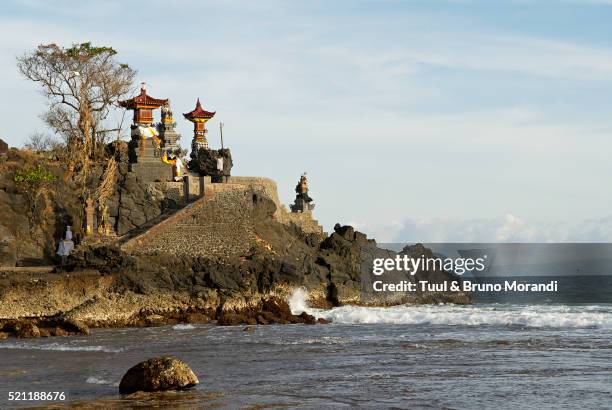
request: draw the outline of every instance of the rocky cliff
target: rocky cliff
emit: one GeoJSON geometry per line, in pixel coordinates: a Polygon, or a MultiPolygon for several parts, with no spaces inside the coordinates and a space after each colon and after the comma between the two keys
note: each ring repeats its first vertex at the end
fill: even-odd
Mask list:
{"type": "MultiPolygon", "coordinates": [[[[205,321],[218,319],[220,324],[312,322],[312,318],[293,317],[282,302],[297,286],[306,288],[311,306],[326,308],[347,303],[364,303],[380,305],[403,303],[470,303],[469,295],[461,293],[418,293],[394,299],[361,299],[364,269],[374,257],[389,257],[391,252],[377,247],[375,241],[350,227],[337,224],[330,235],[292,218],[278,201],[274,184],[271,180],[242,178],[233,184],[213,184],[206,188],[205,196],[180,209],[161,194],[157,194],[141,184],[120,161],[115,190],[109,202],[115,225],[126,232],[140,225],[141,230],[111,242],[82,244],[72,255],[67,266],[47,274],[0,273],[0,318],[11,319],[29,317],[35,320],[51,320],[53,326],[68,321],[93,326],[151,325],[184,321],[205,321]],[[164,213],[173,207],[175,212],[170,217],[164,213]],[[153,224],[146,229],[141,227],[148,221],[153,224]]],[[[22,250],[26,244],[33,249],[30,253],[43,259],[53,253],[56,239],[69,221],[79,233],[82,206],[77,184],[66,177],[60,165],[45,163],[54,173],[55,179],[44,187],[46,192],[25,217],[21,209],[31,204],[10,178],[10,168],[22,168],[41,159],[27,157],[27,153],[11,150],[0,190],[0,225],[5,233],[4,261],[19,262],[22,253],[12,251],[17,243],[22,250]],[[32,240],[32,232],[40,232],[40,238],[32,240]]],[[[445,272],[418,272],[417,278],[444,282],[452,277],[445,272]]],[[[428,251],[419,246],[404,250],[418,257],[428,251]]],[[[104,173],[101,167],[91,178],[94,187],[104,173]]]]}

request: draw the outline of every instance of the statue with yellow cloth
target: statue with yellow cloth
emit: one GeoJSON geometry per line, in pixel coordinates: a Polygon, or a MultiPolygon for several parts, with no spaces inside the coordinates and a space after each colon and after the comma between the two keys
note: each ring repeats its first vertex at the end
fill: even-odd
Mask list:
{"type": "Polygon", "coordinates": [[[162,157],[162,162],[172,165],[173,169],[173,176],[175,181],[181,181],[183,178],[183,170],[184,166],[182,161],[179,156],[175,156],[172,158],[168,158],[168,154],[164,153],[162,157]]]}

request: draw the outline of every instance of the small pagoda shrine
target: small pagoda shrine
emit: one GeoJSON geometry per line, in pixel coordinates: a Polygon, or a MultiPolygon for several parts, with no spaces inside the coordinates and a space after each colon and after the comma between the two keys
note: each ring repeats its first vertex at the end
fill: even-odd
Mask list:
{"type": "MultiPolygon", "coordinates": [[[[142,83],[140,94],[128,100],[120,101],[119,105],[134,112],[131,128],[131,140],[129,144],[129,154],[130,170],[137,173],[145,182],[173,180],[172,166],[162,162],[164,142],[160,136],[159,125],[153,126],[153,110],[163,106],[169,111],[169,99],[159,99],[149,96],[146,91],[146,84],[142,83]]],[[[177,135],[167,134],[164,126],[164,137],[168,137],[171,144],[176,145],[177,135]]],[[[170,110],[169,123],[173,123],[170,110]]],[[[174,127],[170,126],[172,132],[174,127]]]]}
{"type": "Polygon", "coordinates": [[[290,205],[291,213],[309,213],[314,209],[315,205],[312,198],[308,195],[309,187],[306,172],[304,172],[301,176],[295,188],[296,196],[294,203],[290,205]]]}
{"type": "Polygon", "coordinates": [[[118,102],[120,106],[134,111],[133,120],[133,124],[139,126],[150,126],[153,122],[153,110],[165,105],[170,101],[167,99],[157,99],[146,94],[146,83],[142,82],[141,87],[140,94],[130,99],[118,102]]]}
{"type": "Polygon", "coordinates": [[[194,135],[191,148],[191,157],[195,158],[200,148],[208,149],[209,148],[206,136],[207,131],[205,127],[206,122],[212,118],[213,118],[216,112],[210,112],[203,109],[200,102],[199,98],[198,98],[195,109],[188,113],[183,114],[186,119],[194,123],[194,135]]]}
{"type": "Polygon", "coordinates": [[[176,126],[176,123],[173,118],[173,114],[169,98],[166,104],[161,107],[161,122],[157,126],[157,127],[161,141],[163,151],[170,154],[174,155],[181,149],[177,142],[182,136],[175,130],[176,126]]]}

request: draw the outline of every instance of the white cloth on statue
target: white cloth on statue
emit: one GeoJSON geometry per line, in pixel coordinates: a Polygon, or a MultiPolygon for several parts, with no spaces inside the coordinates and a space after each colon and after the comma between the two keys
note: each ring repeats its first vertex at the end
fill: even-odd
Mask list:
{"type": "Polygon", "coordinates": [[[58,247],[57,254],[60,256],[68,256],[70,253],[74,248],[74,244],[72,240],[61,240],[58,247]]]}
{"type": "Polygon", "coordinates": [[[183,170],[183,164],[181,159],[177,156],[175,160],[175,164],[174,165],[176,174],[174,178],[175,181],[181,181],[183,178],[183,174],[182,176],[183,170]]]}
{"type": "Polygon", "coordinates": [[[224,163],[223,157],[219,157],[218,159],[217,157],[217,170],[219,171],[223,171],[224,163]]]}
{"type": "Polygon", "coordinates": [[[131,131],[133,136],[135,135],[144,138],[151,138],[155,136],[158,136],[158,132],[155,128],[151,127],[139,126],[131,131]]]}

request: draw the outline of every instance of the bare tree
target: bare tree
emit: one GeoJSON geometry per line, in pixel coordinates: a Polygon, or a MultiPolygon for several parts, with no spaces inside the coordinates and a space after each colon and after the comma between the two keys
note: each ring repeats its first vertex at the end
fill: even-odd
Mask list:
{"type": "Polygon", "coordinates": [[[58,149],[61,144],[61,142],[46,133],[36,132],[29,136],[27,141],[25,147],[33,151],[38,152],[47,152],[52,151],[58,149]]]}
{"type": "Polygon", "coordinates": [[[117,131],[118,124],[108,124],[107,118],[119,99],[123,98],[131,92],[135,73],[128,65],[117,62],[115,58],[116,51],[109,47],[95,47],[88,43],[81,43],[66,49],[55,44],[40,45],[36,49],[17,58],[18,69],[28,79],[40,84],[44,95],[49,98],[49,111],[43,115],[43,119],[57,133],[61,134],[66,142],[69,168],[72,172],[78,167],[85,175],[90,161],[99,159],[102,146],[110,132],[117,131]]]}

